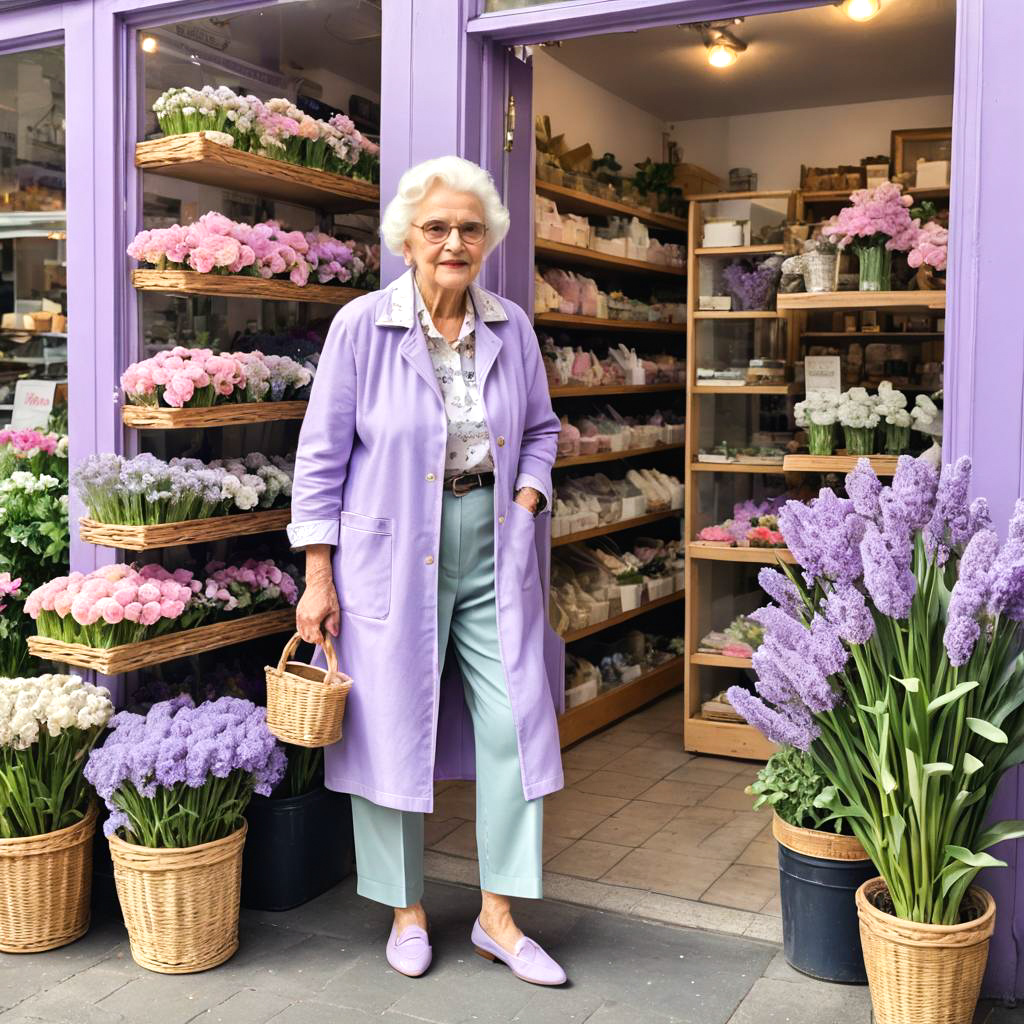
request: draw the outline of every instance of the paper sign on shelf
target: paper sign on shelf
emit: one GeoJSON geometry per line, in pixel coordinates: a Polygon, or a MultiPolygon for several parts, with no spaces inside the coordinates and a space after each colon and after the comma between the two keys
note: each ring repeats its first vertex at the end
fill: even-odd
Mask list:
{"type": "Polygon", "coordinates": [[[16,386],[14,404],[10,423],[10,427],[15,429],[40,428],[46,424],[55,402],[59,381],[31,380],[18,380],[16,386]]]}
{"type": "Polygon", "coordinates": [[[805,383],[805,390],[808,394],[812,391],[821,391],[841,393],[841,361],[839,356],[807,356],[804,361],[805,383]]]}

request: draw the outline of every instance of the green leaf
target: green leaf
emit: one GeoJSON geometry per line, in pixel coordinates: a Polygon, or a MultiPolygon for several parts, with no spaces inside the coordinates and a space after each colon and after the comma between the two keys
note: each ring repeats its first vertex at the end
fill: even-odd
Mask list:
{"type": "Polygon", "coordinates": [[[946,867],[941,874],[942,882],[941,892],[943,897],[947,896],[950,889],[959,881],[967,875],[977,870],[973,867],[955,863],[946,867]]]}
{"type": "Polygon", "coordinates": [[[1008,744],[1008,737],[1003,731],[985,720],[971,717],[966,717],[966,724],[970,730],[990,742],[998,744],[1008,744]]]}
{"type": "Polygon", "coordinates": [[[897,787],[897,781],[893,776],[887,767],[883,766],[881,770],[880,776],[883,792],[887,795],[891,794],[897,787]]]}
{"type": "Polygon", "coordinates": [[[906,827],[906,822],[899,810],[894,809],[891,813],[889,817],[892,842],[893,856],[895,860],[899,859],[902,846],[902,842],[906,827]]]}
{"type": "Polygon", "coordinates": [[[946,855],[952,857],[956,860],[975,868],[1005,867],[1006,863],[985,852],[973,853],[965,847],[949,845],[945,850],[946,855]]]}
{"type": "Polygon", "coordinates": [[[958,699],[977,687],[980,684],[976,681],[964,682],[959,684],[951,690],[936,697],[928,705],[927,710],[930,715],[940,708],[958,699]]]}
{"type": "Polygon", "coordinates": [[[987,829],[978,836],[977,843],[979,850],[984,850],[991,846],[1004,841],[1018,839],[1024,837],[1024,820],[1007,820],[994,825],[987,829]]]}
{"type": "Polygon", "coordinates": [[[886,710],[886,706],[884,702],[878,699],[873,705],[869,705],[857,704],[858,708],[868,714],[878,716],[883,714],[886,710]]]}
{"type": "Polygon", "coordinates": [[[963,771],[965,775],[969,777],[984,767],[984,763],[976,757],[968,752],[965,752],[963,760],[963,771]]]}
{"type": "Polygon", "coordinates": [[[953,770],[953,765],[946,762],[934,762],[923,765],[923,768],[926,775],[945,775],[950,774],[953,770]]]}
{"type": "Polygon", "coordinates": [[[892,674],[891,678],[903,685],[909,693],[915,694],[919,691],[920,685],[920,680],[915,677],[901,678],[892,674]]]}

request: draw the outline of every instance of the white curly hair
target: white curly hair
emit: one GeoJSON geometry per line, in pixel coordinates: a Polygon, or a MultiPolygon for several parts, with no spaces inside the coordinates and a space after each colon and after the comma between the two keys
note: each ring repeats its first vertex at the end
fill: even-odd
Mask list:
{"type": "Polygon", "coordinates": [[[483,209],[487,231],[484,244],[484,254],[490,253],[507,234],[511,217],[503,203],[490,174],[476,163],[457,156],[451,155],[426,160],[406,170],[400,178],[395,196],[390,200],[381,218],[380,235],[385,245],[392,253],[401,254],[418,206],[435,185],[441,184],[457,192],[471,193],[478,198],[483,209]]]}

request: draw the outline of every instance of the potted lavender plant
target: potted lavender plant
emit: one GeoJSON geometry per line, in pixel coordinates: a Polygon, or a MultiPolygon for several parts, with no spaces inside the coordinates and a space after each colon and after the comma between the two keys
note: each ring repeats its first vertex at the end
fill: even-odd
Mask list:
{"type": "Polygon", "coordinates": [[[85,773],[111,813],[104,826],[114,866],[116,888],[129,935],[132,957],[139,965],[158,973],[185,973],[209,969],[229,959],[237,949],[242,852],[247,830],[244,813],[252,793],[269,794],[285,772],[285,756],[265,724],[265,710],[244,699],[225,697],[196,706],[186,694],[154,705],[145,716],[123,711],[111,719],[112,731],[103,746],[91,752],[85,773]]]}
{"type": "Polygon", "coordinates": [[[990,894],[972,884],[980,868],[1006,865],[988,850],[1024,835],[1024,821],[984,823],[1000,776],[1024,758],[1024,500],[1018,502],[1003,546],[992,527],[985,499],[969,502],[970,462],[963,458],[938,474],[930,463],[901,455],[891,486],[883,487],[865,459],[846,477],[846,499],[825,488],[808,506],[791,500],[779,514],[781,531],[799,567],[760,580],[776,604],[760,611],[766,639],[753,658],[757,695],[735,686],[727,694],[735,709],[771,739],[806,750],[829,783],[817,803],[848,823],[881,874],[857,890],[861,936],[877,1024],[929,1021],[968,1024],[974,1013],[994,924],[995,906],[990,894]]]}

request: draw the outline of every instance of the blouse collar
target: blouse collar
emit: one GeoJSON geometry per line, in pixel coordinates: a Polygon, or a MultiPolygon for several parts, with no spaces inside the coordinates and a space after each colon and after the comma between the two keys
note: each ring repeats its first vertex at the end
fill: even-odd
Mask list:
{"type": "MultiPolygon", "coordinates": [[[[378,315],[375,322],[376,326],[412,328],[416,318],[415,310],[416,290],[413,272],[413,268],[409,268],[383,290],[383,297],[378,309],[378,315]]],[[[475,316],[486,323],[507,321],[509,317],[497,296],[473,282],[468,286],[475,316]]]]}

